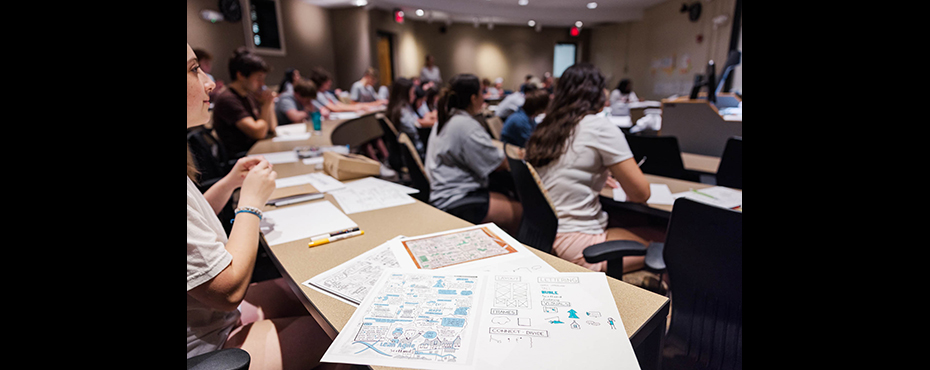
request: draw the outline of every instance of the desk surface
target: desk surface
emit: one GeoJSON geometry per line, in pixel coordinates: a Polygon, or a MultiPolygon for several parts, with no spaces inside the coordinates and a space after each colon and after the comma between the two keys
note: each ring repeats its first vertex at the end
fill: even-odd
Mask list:
{"type": "MultiPolygon", "coordinates": [[[[309,249],[307,239],[284,243],[269,247],[270,254],[292,288],[303,293],[302,301],[322,314],[324,319],[331,327],[325,330],[341,330],[355,311],[355,307],[303,285],[303,282],[387,241],[399,235],[413,236],[472,226],[472,224],[419,201],[411,204],[353,214],[349,217],[365,231],[364,235],[309,249]]],[[[666,297],[648,291],[608,276],[608,283],[621,316],[624,327],[635,348],[659,327],[664,330],[669,301],[666,297]]],[[[280,151],[299,146],[309,145],[311,140],[325,145],[327,123],[323,123],[324,135],[306,141],[276,142],[266,139],[256,144],[248,154],[257,154],[280,151]]],[[[558,257],[527,247],[559,272],[583,272],[588,270],[558,257]]],[[[280,178],[292,176],[316,171],[316,166],[306,165],[299,161],[295,163],[275,164],[274,168],[280,178]]],[[[272,197],[284,196],[314,189],[309,184],[288,188],[276,189],[272,197]]],[[[338,207],[338,202],[329,194],[322,201],[328,201],[338,207]]],[[[331,121],[329,130],[340,122],[331,121]]],[[[265,210],[276,209],[272,206],[266,206],[265,210]]]]}

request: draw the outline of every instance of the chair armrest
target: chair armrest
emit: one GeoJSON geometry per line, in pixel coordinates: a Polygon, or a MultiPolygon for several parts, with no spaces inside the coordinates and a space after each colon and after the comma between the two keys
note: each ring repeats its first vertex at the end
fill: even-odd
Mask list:
{"type": "Polygon", "coordinates": [[[228,348],[202,354],[187,359],[187,370],[245,370],[249,368],[250,362],[250,355],[244,350],[236,348],[228,348]]]}
{"type": "Polygon", "coordinates": [[[646,246],[638,242],[630,240],[612,240],[589,246],[583,251],[583,255],[586,262],[593,263],[609,260],[619,259],[626,256],[642,256],[646,254],[647,250],[646,246]]]}

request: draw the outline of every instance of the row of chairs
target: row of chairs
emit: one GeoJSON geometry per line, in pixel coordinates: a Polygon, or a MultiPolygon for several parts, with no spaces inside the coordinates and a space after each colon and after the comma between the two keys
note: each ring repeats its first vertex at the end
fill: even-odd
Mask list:
{"type": "MultiPolygon", "coordinates": [[[[701,172],[685,170],[677,138],[673,136],[650,136],[631,134],[627,134],[626,138],[637,162],[642,161],[641,170],[645,173],[696,182],[701,182],[701,172]]],[[[742,189],[742,138],[735,136],[727,140],[715,177],[716,185],[739,189],[742,189]]]]}

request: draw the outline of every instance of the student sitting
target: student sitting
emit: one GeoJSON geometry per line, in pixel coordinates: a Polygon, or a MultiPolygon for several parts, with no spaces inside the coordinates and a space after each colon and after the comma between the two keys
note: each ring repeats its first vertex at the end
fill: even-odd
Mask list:
{"type": "Polygon", "coordinates": [[[387,116],[396,129],[406,134],[411,140],[421,158],[425,157],[425,149],[422,141],[419,136],[418,128],[433,124],[433,120],[420,118],[419,114],[413,109],[413,105],[416,101],[416,88],[411,80],[404,78],[400,78],[393,83],[387,110],[387,116]]]}
{"type": "MultiPolygon", "coordinates": [[[[332,341],[281,278],[250,283],[259,246],[261,208],[274,190],[276,174],[267,160],[259,157],[245,157],[238,160],[232,171],[202,194],[196,185],[197,170],[188,151],[187,212],[187,358],[226,348],[240,348],[249,353],[252,368],[271,369],[319,369],[330,365],[320,364],[320,359],[332,341]],[[231,231],[228,236],[217,215],[237,187],[239,190],[238,207],[231,231]]],[[[209,94],[216,86],[200,68],[192,50],[188,44],[188,98],[187,127],[191,128],[209,121],[209,94]]]]}
{"type": "Polygon", "coordinates": [[[278,98],[275,108],[279,125],[284,125],[294,123],[305,122],[312,112],[317,110],[313,103],[317,96],[317,90],[315,84],[308,80],[299,78],[293,82],[292,91],[281,94],[278,98]]]}
{"type": "Polygon", "coordinates": [[[316,100],[313,103],[320,111],[323,117],[328,117],[330,112],[363,112],[381,106],[382,102],[356,103],[344,103],[329,90],[332,88],[332,79],[330,74],[321,68],[315,68],[310,71],[309,79],[317,86],[318,91],[316,100]]]}
{"type": "MultiPolygon", "coordinates": [[[[596,67],[586,63],[578,63],[566,69],[555,88],[554,95],[544,118],[529,138],[526,149],[525,160],[535,167],[555,207],[558,218],[557,234],[551,250],[560,257],[595,271],[606,271],[607,261],[594,264],[585,263],[582,251],[589,246],[608,240],[635,240],[648,246],[648,239],[662,238],[661,233],[647,234],[653,230],[624,228],[608,228],[608,214],[602,210],[598,194],[608,180],[619,185],[626,194],[628,202],[644,203],[650,196],[649,183],[638,166],[622,131],[607,118],[596,115],[606,103],[605,80],[596,67]]],[[[644,266],[644,257],[625,257],[623,261],[623,272],[636,270],[644,266]]]]}
{"type": "Polygon", "coordinates": [[[494,185],[490,180],[492,172],[500,170],[509,170],[508,163],[502,150],[495,146],[489,133],[473,116],[479,113],[483,103],[479,80],[475,75],[461,74],[451,78],[450,86],[442,89],[438,103],[438,119],[431,132],[427,145],[425,166],[431,180],[430,203],[437,208],[473,223],[494,222],[508,232],[515,233],[522,218],[522,207],[519,202],[500,192],[491,190],[494,185]]]}
{"type": "Polygon", "coordinates": [[[549,102],[549,95],[545,90],[533,89],[526,95],[524,104],[514,113],[509,116],[504,123],[501,133],[501,141],[521,147],[525,146],[527,140],[530,136],[537,125],[536,120],[536,116],[546,110],[549,102]]]}
{"type": "Polygon", "coordinates": [[[213,117],[216,133],[231,158],[243,157],[255,143],[273,133],[277,125],[277,120],[274,109],[274,102],[276,94],[265,86],[265,79],[269,68],[261,57],[241,47],[234,54],[229,63],[229,72],[232,78],[226,89],[218,95],[214,104],[213,117]]]}
{"type": "Polygon", "coordinates": [[[352,85],[350,91],[350,99],[355,102],[364,103],[378,102],[382,104],[387,103],[380,99],[380,96],[374,87],[378,80],[378,72],[373,68],[368,68],[361,79],[352,85]]]}

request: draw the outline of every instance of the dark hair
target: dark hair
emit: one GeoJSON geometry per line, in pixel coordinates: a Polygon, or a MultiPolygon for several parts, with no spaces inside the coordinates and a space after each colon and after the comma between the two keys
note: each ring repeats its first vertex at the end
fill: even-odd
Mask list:
{"type": "Polygon", "coordinates": [[[622,79],[618,84],[616,88],[618,90],[623,94],[629,94],[631,90],[631,81],[628,79],[622,79]]]}
{"type": "Polygon", "coordinates": [[[305,98],[309,97],[315,99],[318,91],[316,85],[312,81],[303,78],[299,78],[293,82],[294,94],[298,95],[305,98]]]}
{"type": "Polygon", "coordinates": [[[405,105],[410,106],[409,97],[410,89],[414,87],[413,81],[406,78],[399,78],[392,84],[387,109],[387,116],[396,129],[401,116],[401,111],[405,105]]]}
{"type": "Polygon", "coordinates": [[[435,86],[431,86],[426,92],[426,99],[427,105],[431,111],[436,109],[437,108],[434,103],[434,98],[439,95],[439,90],[440,89],[435,86]]]}
{"type": "Polygon", "coordinates": [[[324,69],[320,67],[316,67],[311,69],[308,78],[320,89],[326,82],[331,80],[330,74],[324,69]]]}
{"type": "Polygon", "coordinates": [[[481,86],[478,77],[472,74],[457,74],[451,79],[448,87],[442,87],[437,105],[437,133],[441,131],[446,122],[450,119],[453,113],[452,109],[467,109],[471,103],[471,97],[475,95],[480,95],[481,86]]]}
{"type": "Polygon", "coordinates": [[[526,114],[531,117],[545,111],[548,105],[550,99],[548,91],[533,88],[535,89],[526,93],[525,94],[525,101],[522,107],[526,114]]]}
{"type": "Polygon", "coordinates": [[[241,47],[236,50],[231,58],[230,58],[228,67],[231,78],[234,82],[237,78],[237,72],[247,78],[256,72],[268,72],[270,69],[266,62],[259,56],[253,53],[244,47],[241,47]]]}
{"type": "Polygon", "coordinates": [[[605,78],[594,65],[587,63],[578,63],[567,68],[563,73],[555,89],[553,98],[546,112],[545,118],[535,129],[528,140],[525,155],[526,161],[537,168],[542,167],[557,159],[561,156],[576,125],[585,115],[597,113],[604,105],[606,98],[604,91],[606,84],[605,78]]]}
{"type": "Polygon", "coordinates": [[[294,85],[296,81],[294,81],[294,72],[297,70],[294,68],[287,68],[284,74],[284,77],[282,81],[279,85],[278,94],[283,93],[285,90],[285,85],[288,83],[292,83],[290,84],[294,85]]]}
{"type": "Polygon", "coordinates": [[[192,49],[196,57],[199,61],[212,60],[212,55],[208,52],[206,50],[197,48],[198,49],[192,49]]]}

